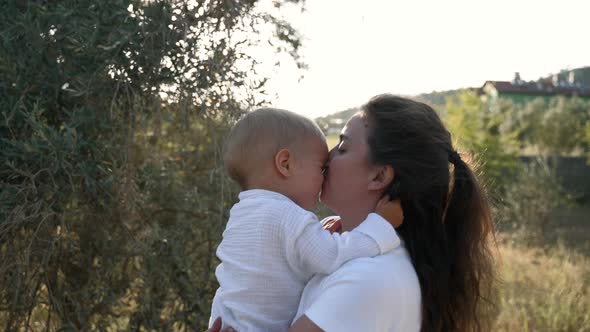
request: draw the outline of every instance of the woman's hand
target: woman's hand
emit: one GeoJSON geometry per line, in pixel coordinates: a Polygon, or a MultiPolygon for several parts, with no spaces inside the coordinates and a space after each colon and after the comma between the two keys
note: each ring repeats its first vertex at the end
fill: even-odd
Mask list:
{"type": "Polygon", "coordinates": [[[389,195],[385,195],[377,204],[375,212],[381,216],[385,219],[395,228],[399,227],[403,222],[404,217],[403,214],[403,210],[399,199],[391,201],[389,195]]]}
{"type": "Polygon", "coordinates": [[[224,328],[223,330],[221,329],[222,325],[222,322],[221,317],[218,317],[214,322],[212,326],[205,332],[236,332],[233,328],[229,327],[224,328]]]}

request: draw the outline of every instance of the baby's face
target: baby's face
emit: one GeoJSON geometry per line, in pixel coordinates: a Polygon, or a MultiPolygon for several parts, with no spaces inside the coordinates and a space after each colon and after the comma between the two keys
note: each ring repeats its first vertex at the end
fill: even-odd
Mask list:
{"type": "Polygon", "coordinates": [[[325,138],[314,137],[306,139],[303,146],[298,152],[295,172],[293,182],[297,189],[294,198],[295,202],[305,209],[310,210],[315,208],[317,204],[323,181],[323,170],[328,158],[328,148],[325,138]]]}

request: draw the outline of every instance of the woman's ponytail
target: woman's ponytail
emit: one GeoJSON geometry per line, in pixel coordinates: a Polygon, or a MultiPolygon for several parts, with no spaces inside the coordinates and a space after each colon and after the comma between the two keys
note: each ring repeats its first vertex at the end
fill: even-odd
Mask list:
{"type": "MultiPolygon", "coordinates": [[[[458,314],[468,312],[467,316],[476,317],[483,301],[490,302],[491,290],[491,285],[493,281],[493,256],[488,242],[493,238],[493,230],[490,210],[484,190],[475,175],[471,167],[462,159],[458,153],[453,150],[449,154],[449,161],[453,166],[450,188],[443,221],[449,249],[449,254],[452,259],[450,274],[455,276],[450,285],[455,309],[458,314]]],[[[475,330],[485,330],[479,320],[475,320],[475,327],[467,321],[464,322],[466,326],[458,326],[460,331],[475,330]]]]}

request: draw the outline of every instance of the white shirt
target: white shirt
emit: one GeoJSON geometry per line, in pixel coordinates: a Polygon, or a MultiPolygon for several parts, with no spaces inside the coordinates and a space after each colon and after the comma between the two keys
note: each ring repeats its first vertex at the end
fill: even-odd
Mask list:
{"type": "Polygon", "coordinates": [[[371,258],[361,258],[352,260],[343,265],[335,272],[329,275],[316,275],[308,283],[304,289],[298,311],[294,321],[304,314],[317,325],[325,331],[353,332],[363,331],[380,332],[407,332],[420,331],[421,323],[421,294],[419,282],[407,251],[401,243],[396,248],[386,254],[371,258]]]}
{"type": "Polygon", "coordinates": [[[370,214],[364,222],[353,231],[341,234],[331,234],[325,230],[314,214],[301,208],[288,198],[278,193],[264,190],[248,190],[239,194],[240,201],[231,208],[229,221],[223,234],[223,239],[216,252],[221,262],[216,271],[216,276],[220,285],[213,300],[210,324],[220,315],[225,326],[231,326],[240,332],[255,331],[286,331],[294,318],[304,285],[316,273],[328,274],[334,271],[345,262],[353,258],[374,256],[389,251],[399,244],[399,240],[392,226],[376,214],[370,214]]]}

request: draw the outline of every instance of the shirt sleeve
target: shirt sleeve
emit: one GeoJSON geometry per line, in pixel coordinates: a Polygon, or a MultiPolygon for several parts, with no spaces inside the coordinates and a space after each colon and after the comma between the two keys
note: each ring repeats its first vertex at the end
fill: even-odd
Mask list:
{"type": "Polygon", "coordinates": [[[393,227],[378,214],[370,213],[363,223],[353,230],[342,234],[329,232],[323,229],[321,223],[316,221],[307,221],[287,250],[287,255],[299,268],[308,278],[317,273],[328,274],[334,271],[344,263],[355,258],[370,257],[385,253],[391,250],[399,244],[399,239],[393,227]]]}

